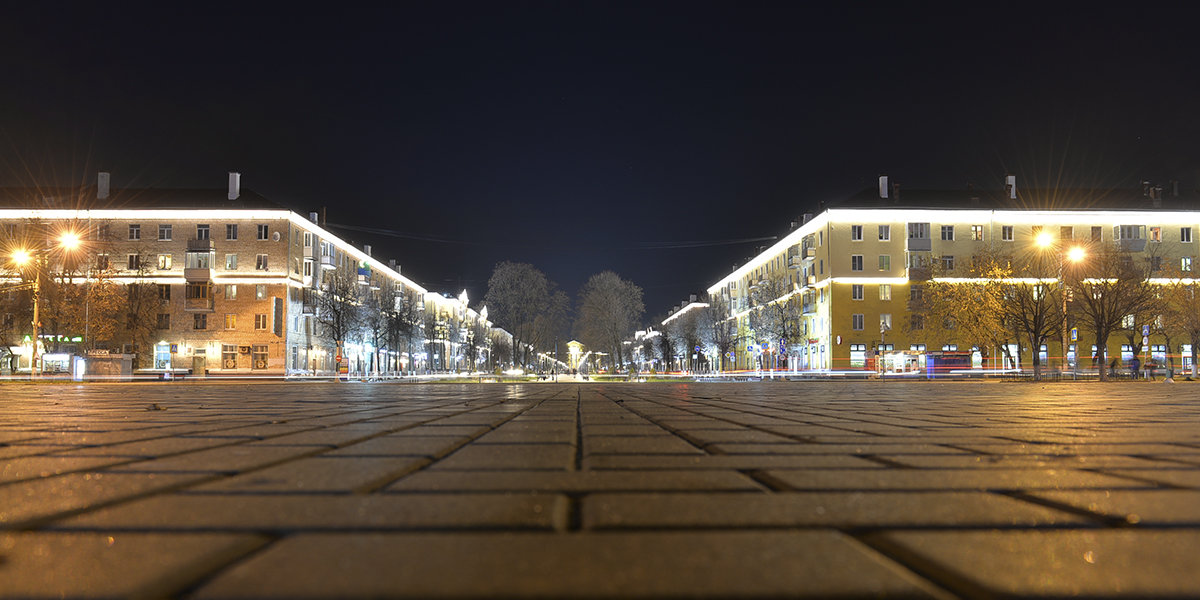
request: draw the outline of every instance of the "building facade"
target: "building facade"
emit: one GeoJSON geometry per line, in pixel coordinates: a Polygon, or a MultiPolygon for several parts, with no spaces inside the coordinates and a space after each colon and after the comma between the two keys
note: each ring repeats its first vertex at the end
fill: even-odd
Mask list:
{"type": "Polygon", "coordinates": [[[354,247],[322,226],[315,212],[307,218],[241,190],[239,176],[231,173],[228,190],[108,190],[106,173],[95,188],[0,191],[0,245],[8,259],[0,269],[6,287],[0,308],[0,343],[10,350],[7,371],[28,369],[32,356],[31,281],[38,282],[39,354],[106,352],[136,353],[140,368],[158,371],[189,370],[194,373],[280,375],[411,372],[433,368],[426,345],[425,311],[433,307],[445,327],[472,339],[480,326],[488,332],[478,337],[491,340],[492,324],[465,305],[465,299],[443,299],[402,275],[395,263],[385,264],[372,256],[370,246],[354,247]],[[408,308],[408,324],[402,336],[388,330],[376,317],[387,309],[396,310],[408,308]],[[112,316],[104,311],[116,302],[124,322],[111,327],[112,316]],[[339,309],[352,304],[355,318],[339,323],[339,309]],[[34,260],[17,264],[13,257],[30,255],[34,260]],[[120,293],[100,294],[108,286],[120,293]],[[78,303],[86,303],[81,317],[78,303]]]}
{"type": "MultiPolygon", "coordinates": [[[[975,368],[1029,368],[1033,352],[1040,352],[1041,363],[1073,369],[1096,353],[1092,340],[1079,332],[1076,322],[1035,350],[1016,335],[1000,348],[961,347],[954,331],[933,326],[918,308],[925,288],[932,282],[970,282],[972,266],[984,256],[1009,256],[1013,278],[1035,278],[1057,286],[1069,252],[1079,252],[1080,261],[1100,248],[1115,247],[1135,264],[1146,264],[1153,284],[1190,283],[1200,229],[1200,205],[1175,193],[1163,199],[1161,189],[1114,191],[1029,192],[1018,196],[1013,189],[994,192],[905,192],[904,202],[890,196],[885,182],[878,196],[864,193],[814,216],[808,216],[783,238],[708,288],[710,299],[722,298],[730,319],[737,320],[740,341],[733,357],[737,369],[779,368],[798,371],[920,370],[931,351],[972,351],[975,368]],[[755,315],[771,302],[789,302],[797,316],[797,332],[786,339],[767,338],[755,328],[755,315]],[[1052,266],[1034,274],[1033,264],[1052,266]]],[[[1171,353],[1176,367],[1190,362],[1191,344],[1177,336],[1170,348],[1160,323],[1150,319],[1146,324],[1146,357],[1162,361],[1171,353]]],[[[1126,363],[1132,358],[1131,345],[1114,335],[1107,342],[1108,355],[1126,363]]],[[[1140,329],[1143,323],[1126,323],[1140,329]]]]}

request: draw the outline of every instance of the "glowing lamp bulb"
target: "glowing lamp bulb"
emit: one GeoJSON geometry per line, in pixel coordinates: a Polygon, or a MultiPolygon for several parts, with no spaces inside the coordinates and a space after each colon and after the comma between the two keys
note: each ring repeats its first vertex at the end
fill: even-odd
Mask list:
{"type": "Polygon", "coordinates": [[[1036,241],[1037,245],[1042,247],[1046,247],[1050,246],[1053,242],[1053,236],[1049,233],[1044,231],[1039,233],[1036,237],[1036,241]]]}
{"type": "Polygon", "coordinates": [[[1069,250],[1067,255],[1068,259],[1072,262],[1080,262],[1087,256],[1085,251],[1082,247],[1076,246],[1069,250]]]}
{"type": "Polygon", "coordinates": [[[76,249],[79,245],[80,241],[78,235],[72,232],[68,232],[61,235],[59,241],[62,248],[69,250],[76,249]]]}
{"type": "Polygon", "coordinates": [[[13,262],[18,265],[23,265],[29,262],[31,257],[28,251],[21,249],[13,252],[12,257],[11,256],[13,262]]]}

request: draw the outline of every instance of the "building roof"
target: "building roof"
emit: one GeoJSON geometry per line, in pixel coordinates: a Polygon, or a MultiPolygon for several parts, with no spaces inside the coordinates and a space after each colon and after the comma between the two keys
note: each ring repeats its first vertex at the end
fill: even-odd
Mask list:
{"type": "Polygon", "coordinates": [[[889,198],[881,198],[877,187],[868,188],[849,197],[824,204],[821,209],[834,208],[845,209],[852,208],[1002,210],[1200,210],[1200,194],[1193,190],[1180,190],[1177,196],[1172,189],[1144,188],[1101,189],[1083,188],[1022,188],[1018,185],[1017,198],[1012,200],[1004,189],[987,190],[977,189],[945,190],[899,189],[898,194],[893,191],[889,192],[889,198]],[[1156,204],[1155,195],[1162,195],[1156,204]]]}
{"type": "Polygon", "coordinates": [[[267,199],[254,191],[242,189],[237,200],[228,200],[228,189],[113,188],[106,200],[97,199],[97,188],[93,185],[76,187],[42,187],[38,188],[20,187],[0,188],[0,208],[93,210],[100,209],[241,209],[292,210],[267,199]]]}

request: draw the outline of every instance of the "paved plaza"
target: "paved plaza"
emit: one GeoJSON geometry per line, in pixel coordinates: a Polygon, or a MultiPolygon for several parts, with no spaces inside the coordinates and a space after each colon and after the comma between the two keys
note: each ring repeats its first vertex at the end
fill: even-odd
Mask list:
{"type": "Polygon", "coordinates": [[[705,384],[561,384],[180,383],[159,384],[0,385],[0,591],[3,597],[510,597],[1081,596],[1200,596],[1200,383],[1081,383],[781,382],[705,384]]]}

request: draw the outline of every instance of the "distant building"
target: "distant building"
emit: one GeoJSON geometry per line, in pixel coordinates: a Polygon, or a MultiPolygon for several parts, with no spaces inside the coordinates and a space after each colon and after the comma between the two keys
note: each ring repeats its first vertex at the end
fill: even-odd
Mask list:
{"type": "Polygon", "coordinates": [[[46,189],[0,189],[0,249],[6,261],[0,265],[0,341],[13,355],[5,367],[28,370],[32,338],[28,291],[14,292],[23,275],[10,258],[14,252],[35,252],[48,276],[80,285],[99,285],[100,280],[127,287],[130,299],[152,287],[154,306],[137,313],[137,323],[105,328],[85,317],[50,324],[43,308],[40,352],[57,345],[77,354],[93,348],[137,353],[140,368],[160,371],[184,369],[213,374],[329,374],[337,371],[340,356],[344,371],[363,373],[462,367],[446,363],[430,366],[422,313],[434,305],[454,333],[446,346],[451,355],[459,355],[468,329],[480,323],[490,331],[491,324],[453,298],[428,302],[429,291],[373,257],[369,245],[357,249],[322,226],[316,213],[305,217],[240,188],[240,176],[232,172],[226,190],[109,189],[107,173],[101,173],[96,187],[46,189]],[[413,342],[387,345],[360,326],[335,340],[321,321],[326,283],[336,278],[352,282],[363,311],[377,311],[379,298],[410,302],[416,311],[413,342]],[[70,251],[59,248],[57,239],[65,234],[79,236],[80,246],[70,251]]]}
{"type": "MultiPolygon", "coordinates": [[[[1190,278],[1200,230],[1200,201],[1192,194],[1180,195],[1177,185],[1130,190],[1016,190],[1012,178],[1004,190],[903,190],[903,195],[883,177],[880,185],[804,218],[783,239],[761,251],[708,288],[710,298],[723,298],[741,334],[734,358],[737,369],[753,369],[769,366],[801,371],[876,369],[875,356],[882,356],[889,368],[921,368],[927,352],[946,350],[972,351],[937,333],[910,310],[910,300],[920,298],[923,286],[936,275],[949,281],[964,272],[976,255],[993,250],[1019,257],[1032,255],[1039,236],[1051,240],[1058,253],[1075,244],[1116,244],[1134,260],[1145,261],[1163,275],[1155,281],[1172,282],[1171,272],[1190,278]],[[760,307],[752,300],[754,290],[782,278],[784,298],[799,298],[800,334],[793,341],[765,340],[752,329],[751,315],[760,307]]],[[[1063,357],[1070,366],[1087,363],[1096,349],[1082,337],[1066,345],[1054,338],[1043,348],[1031,349],[1014,335],[1006,349],[990,349],[987,355],[998,361],[1007,349],[1013,356],[1010,366],[1029,366],[1034,350],[1045,357],[1063,357]]],[[[1129,349],[1115,336],[1108,341],[1109,357],[1129,356],[1129,349]]],[[[1168,352],[1164,337],[1151,333],[1148,345],[1155,356],[1168,352]]],[[[1168,349],[1190,361],[1191,346],[1185,343],[1168,349]]],[[[1029,275],[1028,265],[1016,264],[1017,274],[1029,275]]],[[[975,365],[982,357],[975,348],[975,365]]]]}

